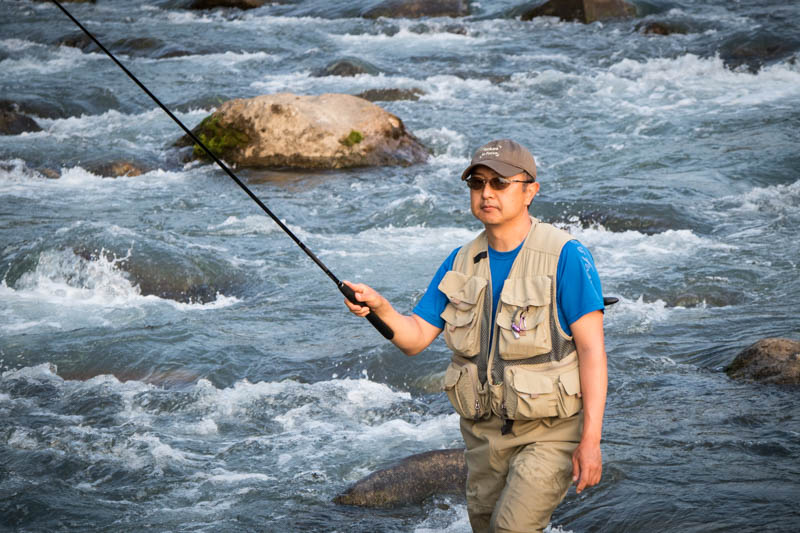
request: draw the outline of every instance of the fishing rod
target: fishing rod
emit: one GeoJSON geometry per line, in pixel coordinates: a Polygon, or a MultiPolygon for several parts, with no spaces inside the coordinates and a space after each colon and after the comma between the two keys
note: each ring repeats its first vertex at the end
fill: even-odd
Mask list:
{"type": "MultiPolygon", "coordinates": [[[[266,213],[323,271],[330,278],[349,301],[355,304],[364,306],[364,303],[357,300],[353,289],[346,285],[333,274],[326,266],[261,200],[191,131],[134,75],[90,32],[70,13],[56,0],[51,1],[74,23],[107,55],[175,122],[176,122],[191,139],[204,150],[207,155],[266,213]]],[[[395,333],[375,313],[371,312],[365,316],[369,322],[387,339],[391,340],[395,333]]]]}

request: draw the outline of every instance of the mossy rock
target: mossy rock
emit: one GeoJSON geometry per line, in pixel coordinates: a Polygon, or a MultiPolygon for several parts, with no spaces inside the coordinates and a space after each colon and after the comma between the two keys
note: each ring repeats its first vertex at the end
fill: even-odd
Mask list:
{"type": "MultiPolygon", "coordinates": [[[[212,114],[204,119],[193,131],[199,140],[218,157],[224,159],[235,151],[244,148],[250,141],[249,136],[245,133],[222,123],[216,115],[212,114]]],[[[207,154],[198,143],[193,144],[193,157],[198,158],[209,158],[207,154]]]]}

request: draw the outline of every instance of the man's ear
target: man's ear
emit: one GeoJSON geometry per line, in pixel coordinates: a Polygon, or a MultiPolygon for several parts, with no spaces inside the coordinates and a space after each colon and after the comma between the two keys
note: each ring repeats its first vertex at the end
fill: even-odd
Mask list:
{"type": "Polygon", "coordinates": [[[527,205],[529,208],[534,198],[539,191],[540,186],[538,182],[534,182],[526,184],[526,188],[525,193],[530,194],[530,198],[528,201],[527,205]]]}

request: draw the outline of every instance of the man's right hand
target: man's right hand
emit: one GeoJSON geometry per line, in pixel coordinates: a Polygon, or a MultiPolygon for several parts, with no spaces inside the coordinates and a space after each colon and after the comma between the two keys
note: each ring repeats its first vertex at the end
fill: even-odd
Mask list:
{"type": "Polygon", "coordinates": [[[360,283],[355,284],[343,279],[343,283],[353,289],[356,298],[359,302],[363,302],[363,305],[358,305],[351,303],[346,297],[344,300],[345,304],[352,313],[360,317],[365,317],[372,310],[378,311],[386,301],[379,293],[367,285],[360,283]]]}

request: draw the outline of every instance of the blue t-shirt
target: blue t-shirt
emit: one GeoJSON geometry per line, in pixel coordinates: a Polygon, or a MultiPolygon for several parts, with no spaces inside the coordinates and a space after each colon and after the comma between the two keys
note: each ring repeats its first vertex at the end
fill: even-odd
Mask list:
{"type": "MultiPolygon", "coordinates": [[[[564,332],[571,336],[570,325],[589,312],[604,309],[601,283],[591,253],[578,240],[571,240],[564,245],[560,254],[557,269],[557,300],[558,316],[561,327],[564,332]]],[[[439,290],[438,286],[445,274],[453,268],[455,257],[460,248],[456,248],[440,266],[419,303],[412,312],[439,329],[443,329],[444,321],[440,316],[448,302],[446,295],[439,290]]],[[[489,256],[493,297],[492,320],[494,319],[502,288],[517,255],[522,247],[522,243],[514,251],[498,252],[489,247],[489,256]]]]}

